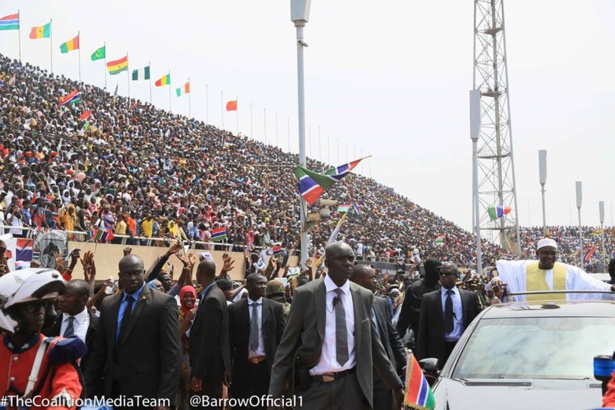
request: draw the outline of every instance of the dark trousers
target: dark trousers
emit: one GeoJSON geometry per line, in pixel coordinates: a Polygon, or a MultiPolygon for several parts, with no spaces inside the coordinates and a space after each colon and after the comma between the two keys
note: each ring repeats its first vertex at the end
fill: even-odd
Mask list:
{"type": "Polygon", "coordinates": [[[369,403],[362,390],[358,382],[356,373],[353,373],[334,381],[329,382],[313,381],[307,390],[297,389],[297,396],[302,397],[298,404],[297,409],[310,410],[320,410],[324,409],[333,410],[345,410],[350,409],[355,410],[370,409],[369,403]]]}
{"type": "MultiPolygon", "coordinates": [[[[200,391],[193,394],[201,396],[207,396],[211,398],[219,399],[223,397],[223,384],[221,376],[216,378],[204,378],[202,382],[202,387],[200,391]]],[[[221,409],[221,406],[207,406],[206,409],[221,409]]],[[[191,408],[206,408],[203,406],[192,406],[191,404],[191,408]]]]}
{"type": "MultiPolygon", "coordinates": [[[[256,364],[248,364],[247,368],[242,370],[241,374],[233,374],[232,381],[229,392],[231,397],[238,398],[248,398],[252,396],[263,396],[268,394],[270,376],[267,362],[266,360],[256,364]]],[[[236,407],[233,409],[247,409],[248,407],[236,407]]],[[[264,407],[249,407],[255,409],[264,409],[264,407]]]]}
{"type": "Polygon", "coordinates": [[[393,395],[392,390],[387,387],[382,380],[378,374],[374,371],[373,379],[374,383],[373,392],[373,409],[392,410],[393,406],[393,395]]]}

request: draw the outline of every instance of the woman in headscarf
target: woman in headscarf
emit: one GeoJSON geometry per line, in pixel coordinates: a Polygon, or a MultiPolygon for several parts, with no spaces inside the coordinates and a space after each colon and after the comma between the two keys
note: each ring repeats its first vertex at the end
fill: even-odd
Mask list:
{"type": "Polygon", "coordinates": [[[182,356],[180,368],[180,382],[178,390],[177,405],[177,409],[189,409],[190,405],[189,401],[191,392],[191,370],[189,358],[189,340],[186,334],[190,327],[196,311],[196,306],[197,292],[193,286],[188,285],[181,288],[179,293],[180,303],[179,315],[180,331],[182,342],[182,356]]]}

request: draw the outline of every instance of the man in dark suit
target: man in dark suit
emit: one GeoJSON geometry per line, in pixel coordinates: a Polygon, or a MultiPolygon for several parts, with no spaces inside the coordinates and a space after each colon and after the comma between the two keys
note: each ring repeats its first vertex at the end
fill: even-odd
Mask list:
{"type": "Polygon", "coordinates": [[[451,262],[445,262],[440,271],[440,281],[442,288],[424,295],[422,303],[419,330],[417,360],[429,357],[437,358],[441,369],[464,331],[480,311],[478,300],[474,293],[459,289],[455,286],[459,276],[458,266],[451,262]]]}
{"type": "Polygon", "coordinates": [[[95,334],[99,319],[86,308],[90,292],[90,286],[88,282],[78,279],[74,279],[66,283],[66,287],[64,291],[58,298],[58,307],[62,313],[57,318],[47,336],[61,336],[65,337],[78,336],[86,345],[89,349],[80,361],[80,367],[83,373],[85,373],[91,350],[93,345],[95,334]]]}
{"type": "Polygon", "coordinates": [[[101,391],[108,398],[126,397],[133,398],[138,395],[150,399],[163,399],[172,406],[175,402],[179,380],[179,366],[181,359],[181,345],[179,332],[178,309],[175,299],[144,284],[145,271],[143,261],[139,256],[131,254],[122,258],[119,263],[119,281],[123,289],[121,293],[105,298],[102,307],[93,347],[85,376],[88,394],[101,391]]]}
{"type": "MultiPolygon", "coordinates": [[[[249,297],[228,306],[229,316],[230,348],[232,360],[232,383],[230,389],[230,395],[235,398],[246,398],[267,395],[270,378],[270,374],[278,344],[281,340],[285,324],[283,305],[266,297],[267,278],[261,274],[253,273],[246,278],[246,287],[249,297]]],[[[250,407],[257,409],[262,407],[250,407]]]]}
{"type": "MultiPolygon", "coordinates": [[[[198,282],[203,288],[200,298],[200,302],[191,328],[189,332],[189,352],[192,375],[191,387],[194,393],[201,396],[207,396],[213,399],[222,398],[223,385],[230,386],[230,358],[227,302],[224,293],[215,285],[216,267],[214,260],[205,260],[199,263],[196,276],[198,282]]],[[[221,408],[216,405],[210,408],[221,408]]]]}
{"type": "MultiPolygon", "coordinates": [[[[407,355],[398,333],[392,323],[389,302],[386,298],[374,295],[372,320],[380,340],[382,343],[389,359],[398,373],[401,374],[407,363],[407,355]]],[[[390,410],[393,406],[393,394],[391,389],[386,387],[385,383],[375,371],[374,374],[374,380],[373,403],[375,409],[390,410]]],[[[378,284],[375,271],[370,265],[364,264],[354,266],[352,275],[350,279],[353,282],[372,292],[377,288],[378,284]]]]}
{"type": "Polygon", "coordinates": [[[355,256],[352,248],[343,242],[335,242],[326,248],[326,264],[329,274],[323,279],[313,281],[295,290],[289,319],[273,365],[269,393],[274,397],[282,397],[287,379],[291,374],[295,374],[295,395],[302,397],[302,409],[373,409],[373,369],[375,368],[387,387],[394,389],[394,394],[400,403],[403,398],[403,386],[384,350],[372,322],[373,293],[348,281],[352,273],[355,256]]]}

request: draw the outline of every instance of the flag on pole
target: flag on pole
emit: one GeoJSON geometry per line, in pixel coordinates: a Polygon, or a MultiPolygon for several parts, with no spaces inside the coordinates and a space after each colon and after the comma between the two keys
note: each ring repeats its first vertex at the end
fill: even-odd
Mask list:
{"type": "Polygon", "coordinates": [[[225,226],[220,228],[212,229],[211,233],[212,235],[212,240],[215,241],[220,241],[227,238],[226,230],[225,226]]]}
{"type": "Polygon", "coordinates": [[[107,58],[106,57],[106,46],[103,46],[99,48],[91,55],[91,60],[94,61],[107,58]]]}
{"type": "Polygon", "coordinates": [[[351,170],[355,168],[362,159],[360,159],[349,163],[330,169],[324,174],[320,174],[309,170],[301,166],[297,166],[294,171],[296,177],[299,181],[299,190],[301,195],[308,204],[313,205],[316,200],[321,196],[324,191],[346,176],[351,170]]]}
{"type": "Polygon", "coordinates": [[[144,80],[149,80],[150,78],[150,67],[148,66],[141,69],[136,69],[132,71],[132,79],[133,81],[144,80]]]}
{"type": "Polygon", "coordinates": [[[440,234],[442,235],[437,236],[434,241],[435,245],[441,246],[445,244],[444,243],[446,236],[445,234],[440,234]]]}
{"type": "Polygon", "coordinates": [[[91,117],[91,112],[92,111],[88,110],[81,114],[81,115],[79,119],[82,121],[84,121],[91,117]]]}
{"type": "Polygon", "coordinates": [[[238,104],[237,100],[230,100],[232,101],[228,101],[226,105],[226,111],[237,111],[238,104]]]}
{"type": "Polygon", "coordinates": [[[409,352],[406,370],[405,392],[403,405],[410,409],[423,410],[435,410],[435,398],[433,392],[426,379],[421,368],[412,352],[409,352]]]}
{"type": "Polygon", "coordinates": [[[336,241],[337,235],[338,235],[345,220],[348,214],[346,213],[345,212],[336,225],[336,226],[331,233],[327,243],[327,246],[331,244],[336,241]]]}
{"type": "Polygon", "coordinates": [[[75,89],[70,93],[66,96],[64,98],[60,97],[60,102],[58,103],[58,107],[60,107],[70,103],[74,103],[79,102],[81,101],[80,97],[80,93],[79,91],[75,89]]]}
{"type": "Polygon", "coordinates": [[[586,252],[585,253],[583,259],[585,262],[589,262],[591,259],[596,250],[596,246],[594,245],[593,247],[586,252]]]}
{"type": "Polygon", "coordinates": [[[42,26],[37,26],[32,28],[29,37],[30,39],[34,39],[49,38],[51,33],[51,22],[48,23],[42,26]]]}
{"type": "Polygon", "coordinates": [[[170,85],[171,81],[171,79],[170,74],[168,74],[163,76],[155,82],[155,86],[158,87],[170,85]]]}
{"type": "Polygon", "coordinates": [[[511,208],[506,206],[500,205],[489,205],[488,207],[488,211],[490,218],[491,221],[494,221],[511,212],[511,208]]]}
{"type": "Polygon", "coordinates": [[[350,205],[346,205],[340,204],[338,207],[337,211],[340,212],[345,213],[349,212],[350,208],[350,205]]]}
{"type": "Polygon", "coordinates": [[[182,89],[181,88],[177,88],[176,91],[177,96],[180,97],[182,93],[182,89]]]}
{"type": "Polygon", "coordinates": [[[107,68],[110,75],[115,75],[128,70],[128,56],[126,56],[122,58],[117,60],[109,61],[107,64],[107,68]]]}
{"type": "Polygon", "coordinates": [[[355,202],[353,203],[353,207],[354,213],[358,216],[362,215],[361,214],[359,206],[357,202],[355,202]]]}
{"type": "Polygon", "coordinates": [[[78,34],[77,36],[70,40],[66,42],[61,44],[60,47],[61,53],[67,53],[74,50],[78,50],[80,47],[80,39],[78,34]]]}
{"type": "Polygon", "coordinates": [[[188,83],[185,83],[184,88],[184,92],[185,94],[189,94],[190,92],[190,82],[186,82],[188,83]]]}
{"type": "Polygon", "coordinates": [[[7,30],[19,30],[19,14],[11,14],[0,18],[0,31],[7,30]]]}

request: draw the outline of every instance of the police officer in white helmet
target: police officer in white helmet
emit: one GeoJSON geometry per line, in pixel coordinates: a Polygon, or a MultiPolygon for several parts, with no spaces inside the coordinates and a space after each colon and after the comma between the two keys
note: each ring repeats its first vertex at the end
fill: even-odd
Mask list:
{"type": "Polygon", "coordinates": [[[40,333],[45,321],[45,313],[65,286],[64,280],[57,271],[49,269],[24,269],[18,271],[10,272],[0,278],[0,328],[4,331],[0,338],[0,397],[5,398],[3,405],[14,407],[45,407],[63,409],[76,408],[76,399],[82,395],[82,381],[77,362],[87,349],[79,338],[47,338],[40,333]],[[17,402],[17,398],[30,400],[17,402]]]}

